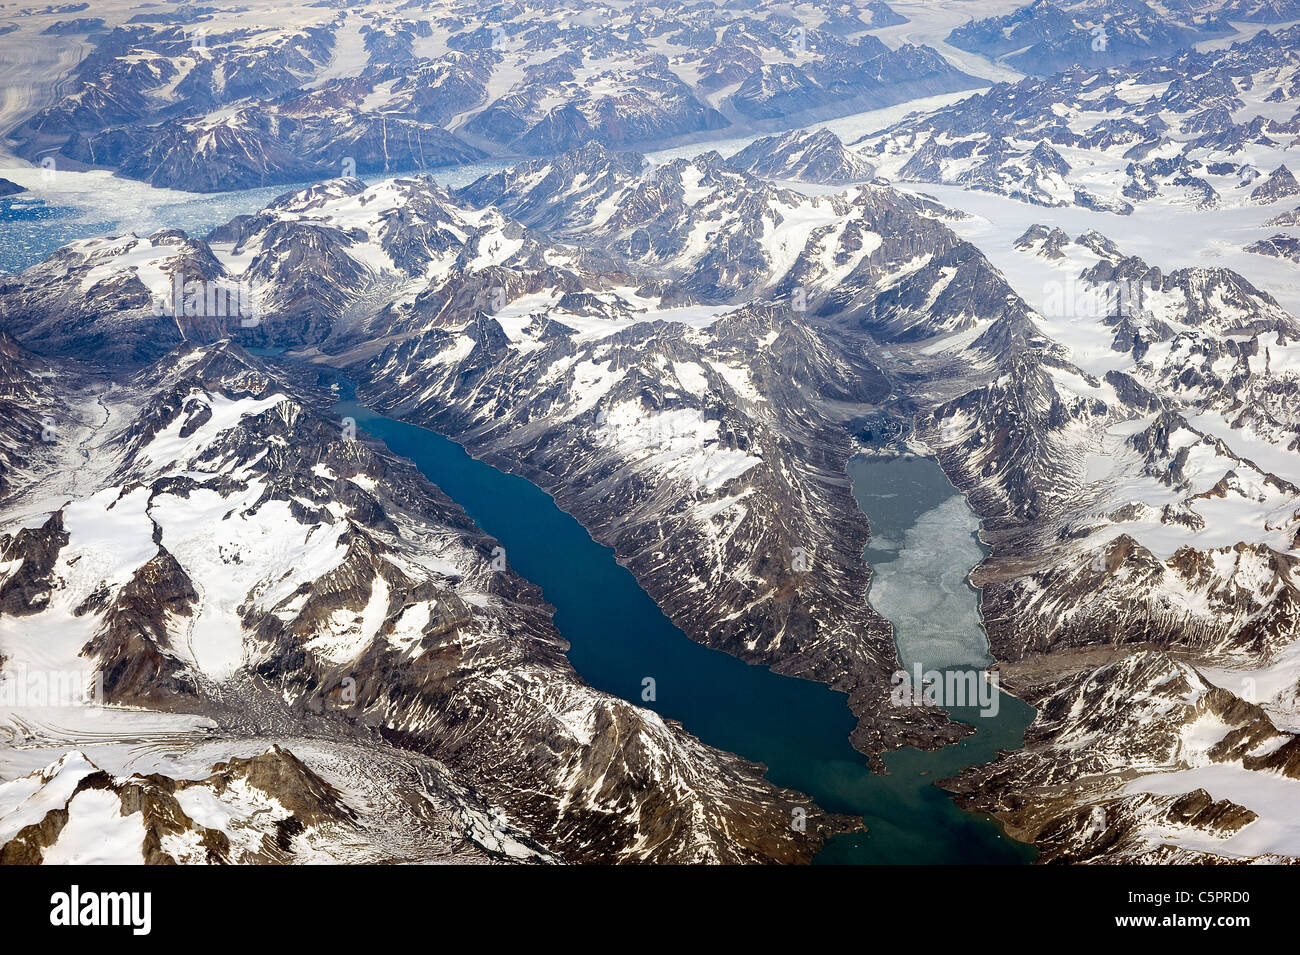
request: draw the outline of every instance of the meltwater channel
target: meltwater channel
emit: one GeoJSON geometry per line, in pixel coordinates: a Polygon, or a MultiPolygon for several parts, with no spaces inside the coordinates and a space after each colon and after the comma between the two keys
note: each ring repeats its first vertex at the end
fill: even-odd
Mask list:
{"type": "MultiPolygon", "coordinates": [[[[608,547],[595,543],[585,529],[533,483],[475,460],[458,444],[429,430],[388,418],[348,399],[336,409],[413,463],[504,547],[510,567],[539,586],[554,610],[555,625],[572,646],[567,656],[590,685],[677,720],[705,743],[765,764],[772,783],[806,793],[824,810],[861,816],[869,830],[832,837],[815,860],[823,864],[1013,864],[1031,861],[1033,848],[1006,837],[989,818],[961,811],[934,782],[993,758],[997,749],[1018,749],[1033,712],[1025,703],[1002,694],[996,717],[952,710],[954,717],[978,726],[977,734],[934,753],[905,749],[885,756],[889,775],[874,774],[848,740],[855,723],[845,695],[819,683],[780,675],[693,642],[667,618],[608,547]],[[656,701],[646,704],[640,697],[645,677],[656,680],[656,701]]],[[[926,459],[858,457],[849,465],[856,498],[872,522],[873,605],[896,624],[901,660],[979,668],[990,662],[978,615],[977,594],[966,582],[964,573],[982,557],[974,516],[934,462],[926,459]]]]}

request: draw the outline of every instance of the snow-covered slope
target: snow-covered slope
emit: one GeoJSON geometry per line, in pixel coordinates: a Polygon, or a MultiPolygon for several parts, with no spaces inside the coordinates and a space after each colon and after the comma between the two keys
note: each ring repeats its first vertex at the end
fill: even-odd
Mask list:
{"type": "MultiPolygon", "coordinates": [[[[706,747],[654,714],[591,690],[575,674],[534,587],[492,565],[492,544],[438,491],[382,450],[359,443],[345,422],[329,421],[309,409],[261,363],[226,342],[176,352],[135,378],[98,395],[108,421],[95,433],[68,436],[86,448],[93,462],[74,487],[57,481],[16,488],[7,501],[0,547],[2,733],[27,749],[56,754],[61,747],[127,741],[137,733],[214,734],[233,748],[260,737],[306,736],[314,750],[363,741],[418,753],[454,793],[437,799],[465,836],[479,838],[466,819],[487,814],[501,821],[485,829],[569,860],[788,861],[806,857],[810,844],[789,826],[792,795],[766,784],[756,766],[706,747]],[[67,675],[57,694],[28,692],[52,674],[67,675]],[[552,757],[539,765],[536,748],[544,743],[552,757]]],[[[66,793],[67,827],[134,787],[167,788],[163,782],[141,783],[115,767],[93,795],[66,793]]],[[[236,854],[203,819],[184,839],[236,854]]],[[[47,857],[62,852],[47,826],[40,837],[47,857]]],[[[256,807],[210,807],[237,820],[256,807]]],[[[350,837],[321,834],[337,855],[350,837]]],[[[273,787],[270,797],[283,803],[292,794],[273,787]]],[[[32,836],[12,851],[33,853],[32,836]]]]}
{"type": "Polygon", "coordinates": [[[869,181],[874,175],[874,167],[859,154],[846,148],[837,136],[828,130],[824,129],[810,133],[800,130],[757,140],[727,160],[730,167],[765,179],[786,180],[833,185],[837,184],[869,181]]]}
{"type": "Polygon", "coordinates": [[[1226,49],[1203,53],[1187,51],[1170,58],[1111,68],[1073,67],[1062,61],[1049,76],[999,85],[948,107],[914,116],[857,143],[884,176],[924,182],[958,184],[1048,206],[1076,206],[1127,215],[1139,203],[1164,202],[1207,208],[1276,201],[1292,193],[1286,174],[1277,172],[1300,131],[1294,101],[1300,78],[1299,27],[1263,31],[1226,49]]]}

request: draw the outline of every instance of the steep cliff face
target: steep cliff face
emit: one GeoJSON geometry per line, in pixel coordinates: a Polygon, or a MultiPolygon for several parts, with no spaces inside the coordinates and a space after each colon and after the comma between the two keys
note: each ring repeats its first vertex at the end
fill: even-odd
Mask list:
{"type": "Polygon", "coordinates": [[[4,497],[14,485],[29,476],[40,446],[56,441],[60,423],[67,420],[68,410],[59,399],[50,379],[54,376],[52,370],[24,348],[6,332],[0,330],[0,498],[4,497]]]}

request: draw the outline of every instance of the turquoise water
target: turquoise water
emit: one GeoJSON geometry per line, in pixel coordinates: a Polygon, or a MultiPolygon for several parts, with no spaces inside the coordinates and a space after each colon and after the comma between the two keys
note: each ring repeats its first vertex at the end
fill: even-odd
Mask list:
{"type": "MultiPolygon", "coordinates": [[[[555,626],[572,645],[568,657],[588,684],[677,720],[706,743],[766,764],[771,782],[806,793],[824,809],[861,816],[870,830],[833,838],[816,859],[825,863],[1020,863],[1032,859],[1032,848],[1006,838],[990,820],[960,811],[934,781],[992,757],[996,748],[1018,748],[1033,711],[1006,696],[995,719],[958,711],[954,715],[980,725],[980,734],[933,754],[908,749],[886,756],[889,776],[874,775],[847,739],[855,724],[845,695],[818,683],[778,675],[690,641],[667,617],[615,559],[612,549],[594,542],[583,527],[534,484],[473,459],[457,444],[426,429],[386,418],[350,400],[335,409],[418,466],[424,475],[459,503],[485,532],[500,540],[513,570],[538,585],[555,611],[555,626]],[[642,696],[646,678],[655,680],[655,700],[646,702],[642,696]]],[[[874,471],[858,469],[854,480],[871,480],[874,471]]]]}

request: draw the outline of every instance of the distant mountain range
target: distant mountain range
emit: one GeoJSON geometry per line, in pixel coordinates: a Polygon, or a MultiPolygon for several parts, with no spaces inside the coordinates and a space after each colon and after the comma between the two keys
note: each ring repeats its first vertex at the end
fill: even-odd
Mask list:
{"type": "Polygon", "coordinates": [[[759,10],[670,4],[671,12],[630,6],[597,27],[575,25],[568,7],[557,1],[513,10],[499,7],[487,25],[469,5],[455,18],[416,20],[403,11],[312,9],[290,26],[252,23],[216,12],[130,21],[97,29],[65,23],[66,30],[85,34],[93,49],[61,85],[60,96],[9,132],[23,156],[77,168],[100,165],[155,185],[204,193],[347,175],[408,172],[475,162],[489,156],[554,155],[593,141],[613,148],[640,147],[782,124],[790,117],[830,117],[980,85],[929,48],[906,45],[893,50],[866,31],[907,22],[881,1],[856,12],[828,2],[807,21],[759,10]]]}

